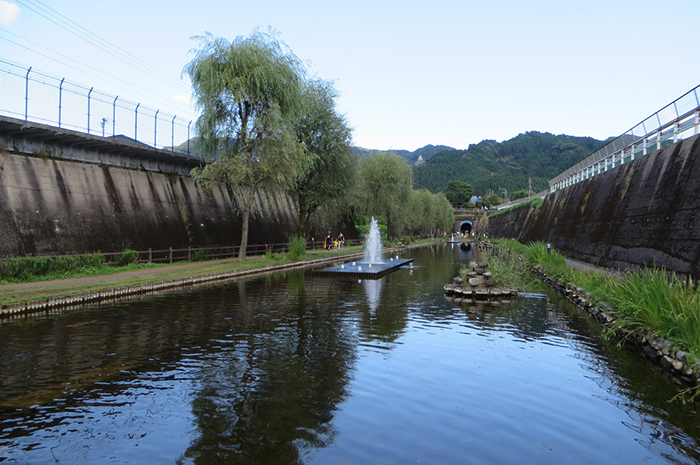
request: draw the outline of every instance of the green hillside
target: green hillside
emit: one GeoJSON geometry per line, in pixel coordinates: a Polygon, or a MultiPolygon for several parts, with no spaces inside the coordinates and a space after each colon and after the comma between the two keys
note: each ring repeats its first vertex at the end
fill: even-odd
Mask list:
{"type": "MultiPolygon", "coordinates": [[[[501,195],[501,188],[512,192],[528,188],[528,178],[532,178],[534,191],[539,191],[547,188],[549,180],[595,151],[607,142],[588,137],[579,137],[536,132],[534,131],[521,134],[514,138],[500,143],[493,140],[485,140],[477,144],[471,144],[467,150],[459,150],[443,145],[428,145],[414,151],[400,150],[391,151],[407,160],[413,168],[414,189],[426,188],[432,192],[445,191],[448,181],[455,180],[467,182],[473,186],[475,194],[482,195],[491,192],[501,195]],[[425,163],[419,166],[413,166],[420,155],[425,163]]],[[[351,150],[356,157],[365,158],[385,151],[356,147],[351,150]]],[[[198,138],[192,138],[190,142],[190,154],[197,156],[201,156],[201,149],[198,138]]],[[[187,148],[187,141],[175,149],[185,152],[187,148]]]]}
{"type": "Polygon", "coordinates": [[[499,143],[492,140],[485,140],[477,144],[471,144],[467,150],[445,150],[433,156],[422,165],[414,168],[414,185],[415,189],[426,188],[432,192],[444,191],[449,180],[463,181],[473,185],[476,195],[483,195],[490,191],[500,195],[500,189],[506,189],[511,192],[528,188],[528,178],[532,178],[534,191],[539,191],[548,187],[548,180],[552,178],[598,149],[606,142],[587,137],[578,137],[536,132],[527,132],[509,140],[499,143]]]}

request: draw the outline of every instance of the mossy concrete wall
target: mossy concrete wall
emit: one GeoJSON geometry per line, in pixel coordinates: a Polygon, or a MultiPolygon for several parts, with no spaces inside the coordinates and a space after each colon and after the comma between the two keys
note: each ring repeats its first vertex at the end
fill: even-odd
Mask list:
{"type": "Polygon", "coordinates": [[[523,242],[541,241],[549,243],[569,257],[601,266],[625,269],[654,265],[700,278],[700,136],[694,136],[547,196],[543,204],[536,210],[526,207],[489,219],[489,234],[493,237],[515,238],[523,242]]]}
{"type": "MultiPolygon", "coordinates": [[[[240,245],[241,219],[237,213],[242,203],[239,193],[231,192],[223,186],[214,189],[210,196],[198,189],[191,177],[72,161],[15,154],[2,150],[0,156],[0,256],[22,256],[28,254],[80,253],[98,251],[119,251],[127,247],[138,250],[196,247],[207,245],[240,245]]],[[[258,195],[250,227],[249,244],[287,242],[289,235],[297,230],[297,208],[288,196],[281,192],[264,191],[258,195]]]]}

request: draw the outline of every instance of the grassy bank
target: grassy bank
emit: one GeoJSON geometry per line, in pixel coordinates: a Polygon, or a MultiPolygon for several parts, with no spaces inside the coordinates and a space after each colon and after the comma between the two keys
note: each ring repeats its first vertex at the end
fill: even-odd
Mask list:
{"type": "MultiPolygon", "coordinates": [[[[19,302],[25,302],[94,292],[136,285],[183,279],[192,277],[218,274],[254,268],[262,268],[294,261],[287,254],[271,253],[269,254],[249,257],[243,262],[232,259],[192,262],[180,262],[172,264],[158,264],[128,265],[124,267],[96,267],[91,270],[79,269],[62,273],[56,278],[49,280],[18,282],[0,284],[0,305],[7,305],[19,302]]],[[[360,251],[362,247],[349,247],[338,251],[316,251],[304,253],[298,260],[326,258],[360,251]]]]}
{"type": "Polygon", "coordinates": [[[674,273],[658,268],[650,268],[622,273],[610,273],[580,270],[568,266],[564,256],[554,250],[548,253],[546,245],[542,243],[535,243],[526,246],[515,241],[505,240],[499,242],[523,256],[529,266],[539,266],[551,276],[564,282],[570,282],[583,289],[588,299],[596,305],[616,317],[613,327],[631,333],[640,330],[651,330],[654,335],[675,342],[681,349],[700,360],[700,294],[693,283],[681,278],[674,273]]]}

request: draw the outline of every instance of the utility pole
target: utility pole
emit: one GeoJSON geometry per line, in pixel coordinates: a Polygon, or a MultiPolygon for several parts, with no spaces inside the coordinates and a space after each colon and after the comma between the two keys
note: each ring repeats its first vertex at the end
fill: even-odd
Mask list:
{"type": "Polygon", "coordinates": [[[530,177],[528,179],[528,198],[530,199],[532,195],[532,181],[530,177]]]}
{"type": "Polygon", "coordinates": [[[503,188],[502,189],[498,189],[505,194],[504,195],[505,202],[507,202],[509,201],[508,197],[508,193],[507,189],[503,188]]]}

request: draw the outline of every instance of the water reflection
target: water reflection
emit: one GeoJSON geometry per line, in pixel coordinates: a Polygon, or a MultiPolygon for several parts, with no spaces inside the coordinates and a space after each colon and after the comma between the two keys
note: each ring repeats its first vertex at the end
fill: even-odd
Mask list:
{"type": "Polygon", "coordinates": [[[38,320],[0,326],[0,462],[37,463],[322,463],[462,463],[466,460],[483,463],[531,462],[546,463],[693,463],[700,460],[695,448],[700,426],[693,408],[668,403],[675,389],[634,354],[598,339],[589,321],[556,300],[522,300],[483,307],[445,299],[441,288],[472,255],[455,246],[443,245],[413,251],[414,271],[402,269],[379,280],[312,278],[298,271],[207,287],[38,320]]]}
{"type": "Polygon", "coordinates": [[[360,281],[364,283],[363,284],[367,298],[367,304],[369,308],[369,312],[371,316],[376,316],[376,311],[378,306],[381,293],[382,286],[382,282],[381,278],[376,280],[368,280],[360,281]]]}

